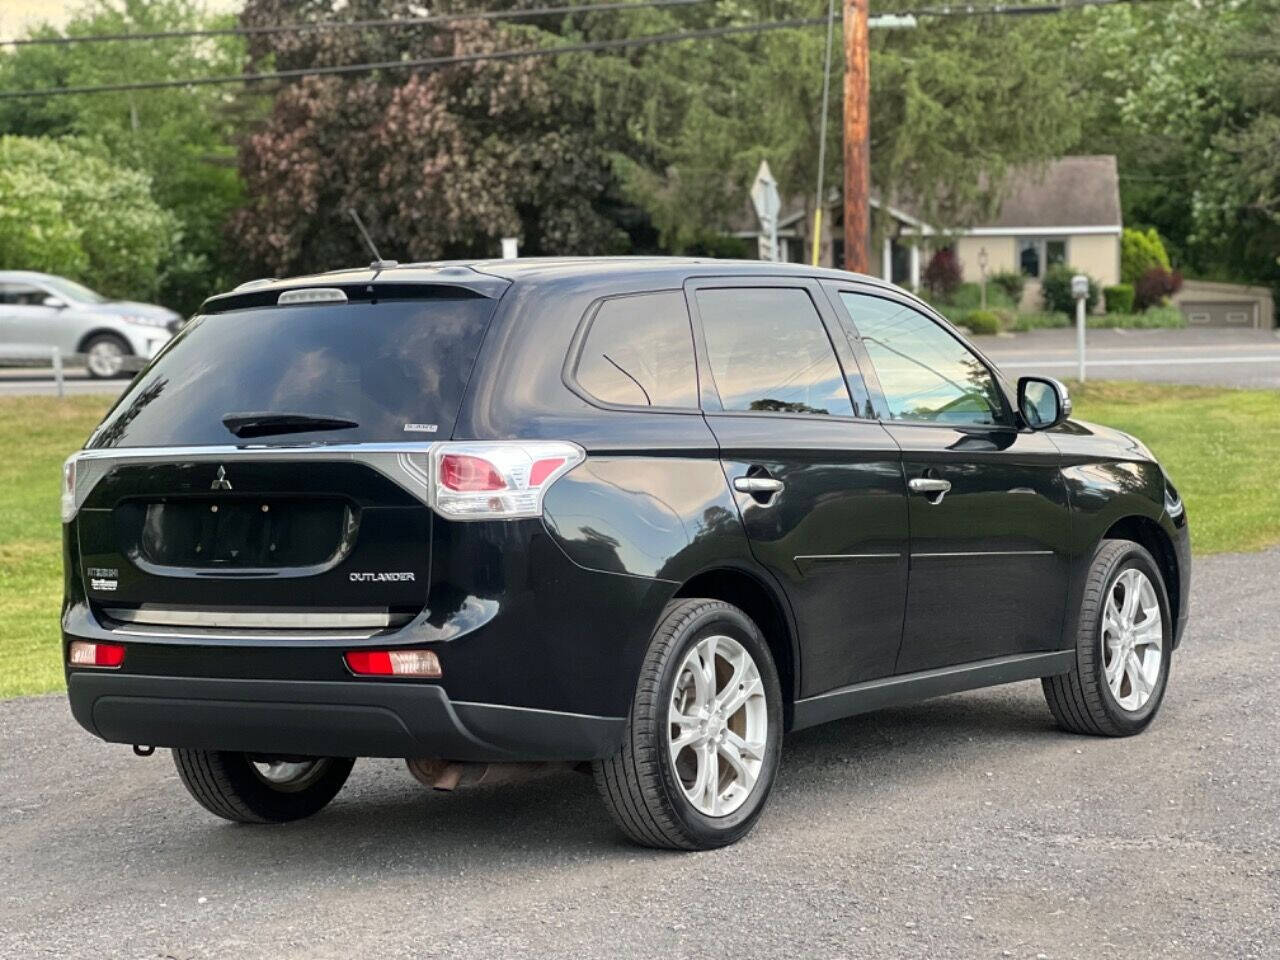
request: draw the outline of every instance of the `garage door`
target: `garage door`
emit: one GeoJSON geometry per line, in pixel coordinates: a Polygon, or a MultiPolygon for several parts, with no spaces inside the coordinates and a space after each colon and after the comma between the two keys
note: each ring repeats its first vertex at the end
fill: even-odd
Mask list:
{"type": "Polygon", "coordinates": [[[1191,326],[1225,326],[1229,327],[1252,326],[1257,312],[1257,301],[1236,301],[1234,302],[1182,302],[1181,307],[1191,326]]]}

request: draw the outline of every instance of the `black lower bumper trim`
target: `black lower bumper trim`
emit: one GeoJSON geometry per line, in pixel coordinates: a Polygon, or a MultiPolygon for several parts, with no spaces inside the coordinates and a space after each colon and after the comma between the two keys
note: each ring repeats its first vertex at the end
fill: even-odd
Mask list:
{"type": "Polygon", "coordinates": [[[607,756],[621,743],[624,719],[498,705],[451,701],[441,686],[408,683],[293,681],[143,676],[72,671],[67,681],[73,715],[84,728],[107,741],[166,747],[321,756],[425,757],[477,761],[520,760],[584,760],[607,756]]]}

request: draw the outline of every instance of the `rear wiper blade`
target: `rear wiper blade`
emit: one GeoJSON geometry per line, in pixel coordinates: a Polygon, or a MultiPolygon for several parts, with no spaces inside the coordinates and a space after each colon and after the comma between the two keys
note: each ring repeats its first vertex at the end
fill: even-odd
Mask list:
{"type": "Polygon", "coordinates": [[[223,424],[237,437],[246,438],[295,433],[356,428],[360,425],[352,420],[328,416],[296,413],[250,413],[231,413],[222,417],[223,424]]]}

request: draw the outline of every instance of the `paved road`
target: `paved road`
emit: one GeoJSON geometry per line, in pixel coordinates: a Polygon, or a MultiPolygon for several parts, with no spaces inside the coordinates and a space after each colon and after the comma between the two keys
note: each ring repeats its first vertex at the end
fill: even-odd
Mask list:
{"type": "MultiPolygon", "coordinates": [[[[1174,330],[1093,330],[1088,333],[1087,354],[1090,364],[1088,376],[1095,379],[1126,379],[1227,386],[1280,388],[1280,331],[1202,329],[1174,330]]],[[[1075,333],[1070,330],[1043,330],[1007,337],[980,337],[975,342],[1011,375],[1040,372],[1061,378],[1076,377],[1075,333]]],[[[31,369],[0,369],[0,394],[53,394],[55,390],[50,371],[31,369]]],[[[127,380],[97,381],[89,379],[82,368],[67,369],[67,392],[117,395],[129,384],[127,380]]]]}
{"type": "MultiPolygon", "coordinates": [[[[1231,330],[1198,328],[1181,330],[1088,330],[1086,347],[1087,375],[1090,379],[1151,381],[1237,387],[1280,388],[1280,331],[1231,330]]],[[[980,337],[974,342],[1007,372],[1016,375],[1039,372],[1062,378],[1076,378],[1077,360],[1074,330],[1038,330],[1010,337],[980,337]]]]}
{"type": "Polygon", "coordinates": [[[0,703],[0,957],[175,958],[609,957],[1280,958],[1280,590],[1280,553],[1203,559],[1196,572],[1193,625],[1159,721],[1142,737],[1120,741],[1070,736],[1053,729],[1037,683],[1025,683],[884,711],[789,737],[777,792],[755,832],[735,848],[692,856],[629,848],[616,836],[586,777],[567,773],[531,783],[443,795],[423,791],[395,761],[362,761],[337,801],[311,822],[264,828],[222,824],[186,799],[167,756],[140,759],[80,732],[58,696],[0,703]]]}

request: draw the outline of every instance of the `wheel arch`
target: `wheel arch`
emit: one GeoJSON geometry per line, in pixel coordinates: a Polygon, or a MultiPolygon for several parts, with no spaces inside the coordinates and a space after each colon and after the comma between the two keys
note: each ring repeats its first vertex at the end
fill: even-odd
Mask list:
{"type": "Polygon", "coordinates": [[[1119,539],[1134,542],[1144,547],[1154,558],[1160,571],[1169,601],[1171,612],[1175,618],[1181,608],[1181,583],[1178,557],[1172,539],[1157,521],[1142,515],[1128,515],[1113,522],[1103,535],[1103,539],[1119,539]]]}
{"type": "Polygon", "coordinates": [[[130,355],[134,354],[133,346],[125,335],[109,327],[95,327],[80,337],[76,349],[76,353],[84,353],[89,343],[94,339],[100,336],[109,336],[117,340],[124,346],[126,354],[130,355]]]}
{"type": "Polygon", "coordinates": [[[724,601],[742,609],[759,627],[774,658],[782,690],[785,728],[791,729],[800,673],[800,661],[796,630],[792,613],[779,587],[759,572],[736,566],[724,566],[701,571],[684,582],[674,594],[674,598],[708,598],[724,601]]]}

